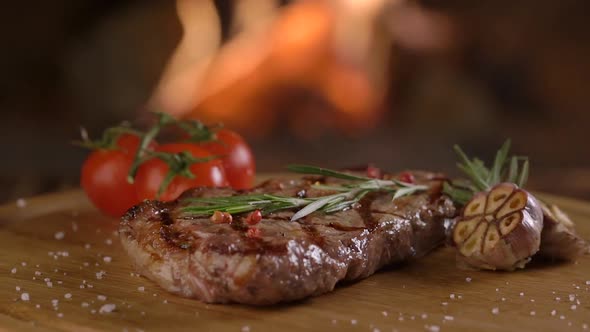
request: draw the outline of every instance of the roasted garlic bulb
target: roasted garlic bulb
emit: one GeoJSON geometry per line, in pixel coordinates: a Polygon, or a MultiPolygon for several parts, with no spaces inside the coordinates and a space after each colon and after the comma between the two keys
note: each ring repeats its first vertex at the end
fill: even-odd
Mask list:
{"type": "Polygon", "coordinates": [[[455,224],[452,234],[452,240],[458,251],[458,258],[469,266],[482,269],[499,270],[512,270],[523,267],[540,248],[543,225],[543,213],[540,205],[533,195],[512,183],[499,183],[486,192],[476,193],[465,206],[462,214],[455,224]]]}

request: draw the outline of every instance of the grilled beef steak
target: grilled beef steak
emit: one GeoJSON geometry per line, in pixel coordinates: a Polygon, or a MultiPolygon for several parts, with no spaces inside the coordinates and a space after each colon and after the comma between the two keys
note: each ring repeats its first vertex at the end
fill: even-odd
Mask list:
{"type": "MultiPolygon", "coordinates": [[[[226,303],[233,302],[257,305],[263,305],[296,300],[331,291],[339,281],[365,278],[384,266],[422,256],[444,241],[444,221],[455,216],[455,209],[450,199],[440,193],[441,182],[433,173],[416,173],[416,183],[429,184],[430,191],[397,199],[392,202],[390,193],[372,193],[365,196],[355,208],[327,215],[317,212],[295,222],[289,220],[295,211],[284,211],[265,216],[256,226],[257,232],[248,231],[250,227],[245,221],[246,216],[235,215],[231,224],[214,224],[209,217],[189,218],[182,216],[181,210],[187,197],[215,197],[241,194],[230,189],[196,188],[185,193],[179,200],[169,203],[149,201],[132,208],[123,219],[120,226],[120,234],[123,245],[139,272],[172,293],[210,303],[226,303]]],[[[315,197],[329,193],[311,187],[312,183],[319,180],[329,183],[336,180],[313,178],[300,178],[288,180],[269,180],[248,193],[267,193],[286,196],[315,197]]]]}

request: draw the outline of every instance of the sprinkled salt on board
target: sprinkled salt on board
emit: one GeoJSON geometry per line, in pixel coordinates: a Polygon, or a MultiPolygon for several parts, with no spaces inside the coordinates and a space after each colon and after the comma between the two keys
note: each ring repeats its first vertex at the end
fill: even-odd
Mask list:
{"type": "Polygon", "coordinates": [[[494,307],[493,309],[492,307],[492,311],[491,309],[492,314],[496,315],[499,314],[499,309],[498,307],[494,307]]]}
{"type": "Polygon", "coordinates": [[[105,313],[109,313],[113,312],[116,308],[116,305],[114,304],[112,304],[108,303],[110,304],[105,304],[100,307],[99,312],[101,314],[105,313]]]}
{"type": "Polygon", "coordinates": [[[425,325],[426,330],[430,332],[438,332],[440,331],[440,327],[436,325],[425,325]]]}
{"type": "Polygon", "coordinates": [[[19,208],[25,208],[27,205],[27,201],[25,199],[21,198],[20,198],[16,200],[16,206],[19,208]]]}
{"type": "Polygon", "coordinates": [[[22,301],[26,301],[25,302],[30,300],[30,296],[29,293],[25,292],[23,292],[20,297],[22,301]]]}
{"type": "Polygon", "coordinates": [[[63,231],[59,231],[54,234],[54,238],[57,240],[63,240],[65,236],[65,233],[63,231]]]}

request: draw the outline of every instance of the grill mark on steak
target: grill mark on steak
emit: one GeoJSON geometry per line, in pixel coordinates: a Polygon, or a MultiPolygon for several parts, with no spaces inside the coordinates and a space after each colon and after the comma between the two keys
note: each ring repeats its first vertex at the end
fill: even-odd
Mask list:
{"type": "MultiPolygon", "coordinates": [[[[235,215],[232,224],[215,224],[207,217],[188,217],[182,213],[183,199],[193,197],[212,197],[237,195],[241,193],[230,189],[198,188],[185,192],[180,200],[169,203],[147,201],[131,209],[122,219],[119,231],[123,245],[139,272],[169,291],[187,297],[193,297],[209,303],[235,302],[260,305],[295,300],[331,291],[337,282],[367,277],[382,267],[422,256],[441,243],[444,238],[444,222],[455,215],[456,211],[448,198],[435,192],[439,183],[420,173],[416,178],[418,184],[427,184],[435,190],[391,201],[391,193],[370,193],[363,198],[358,207],[328,215],[316,212],[295,222],[290,220],[295,211],[278,211],[265,216],[255,227],[260,231],[260,237],[247,237],[246,214],[235,215]]],[[[298,178],[293,180],[269,180],[264,184],[244,193],[265,193],[295,197],[302,192],[310,198],[330,193],[312,188],[311,180],[298,178]]],[[[324,182],[331,184],[344,182],[328,178],[324,182]]]]}
{"type": "Polygon", "coordinates": [[[359,205],[358,212],[360,215],[366,228],[370,230],[374,230],[377,226],[377,222],[374,217],[372,211],[371,207],[375,197],[377,193],[368,193],[359,201],[359,205]]]}

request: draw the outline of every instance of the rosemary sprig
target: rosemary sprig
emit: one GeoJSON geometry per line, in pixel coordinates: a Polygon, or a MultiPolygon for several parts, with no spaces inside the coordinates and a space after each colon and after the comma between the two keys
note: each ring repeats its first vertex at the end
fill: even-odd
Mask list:
{"type": "Polygon", "coordinates": [[[455,145],[454,149],[459,157],[460,161],[457,165],[460,170],[466,175],[468,181],[466,184],[450,183],[443,184],[443,192],[450,196],[453,201],[461,205],[467,203],[476,192],[487,190],[499,183],[506,182],[516,183],[520,187],[524,187],[528,178],[529,170],[529,162],[527,157],[509,156],[511,142],[507,139],[496,154],[492,168],[487,168],[484,162],[476,158],[470,159],[459,146],[455,145]],[[518,164],[522,161],[522,165],[518,164]]]}
{"type": "Polygon", "coordinates": [[[393,199],[417,193],[429,189],[424,185],[416,185],[393,180],[386,180],[372,179],[328,169],[305,165],[289,165],[288,169],[298,173],[329,176],[335,178],[350,180],[356,182],[339,185],[314,185],[315,188],[332,191],[336,193],[323,196],[310,198],[297,198],[266,194],[258,194],[223,197],[201,198],[189,198],[184,201],[189,204],[181,211],[188,216],[210,216],[216,211],[227,212],[232,214],[249,212],[260,209],[264,215],[276,211],[301,208],[292,216],[291,220],[295,221],[315,212],[332,213],[349,209],[358,202],[367,194],[371,192],[382,192],[393,193],[393,199]]]}

